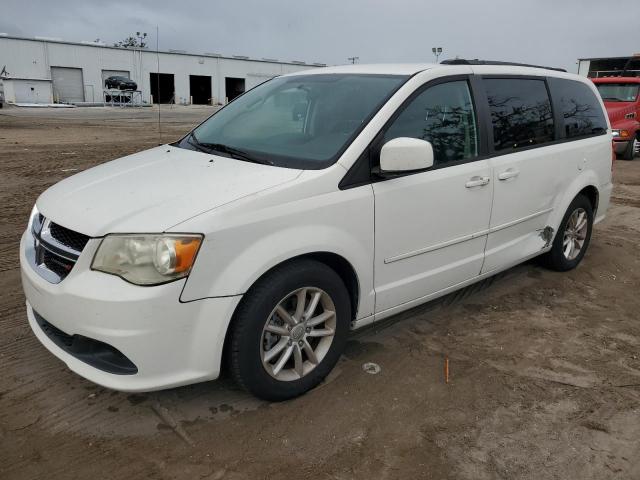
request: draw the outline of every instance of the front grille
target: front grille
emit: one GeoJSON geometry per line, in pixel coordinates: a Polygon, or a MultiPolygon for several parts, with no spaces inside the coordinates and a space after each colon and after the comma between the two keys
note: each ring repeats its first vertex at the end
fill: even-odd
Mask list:
{"type": "Polygon", "coordinates": [[[51,236],[62,244],[78,252],[82,252],[90,238],[89,236],[68,229],[55,223],[51,222],[49,227],[51,236]]]}
{"type": "Polygon", "coordinates": [[[41,317],[37,312],[33,311],[35,317],[38,323],[45,334],[55,343],[62,348],[64,347],[69,348],[73,345],[73,336],[67,334],[51,324],[41,317]]]}
{"type": "Polygon", "coordinates": [[[32,231],[34,240],[31,257],[35,271],[48,281],[52,283],[60,283],[71,271],[91,237],[58,225],[40,214],[33,220],[32,231]]]}
{"type": "Polygon", "coordinates": [[[47,250],[43,249],[42,255],[41,259],[44,266],[58,275],[62,279],[66,277],[72,269],[75,264],[75,262],[66,259],[51,252],[47,250]]]}

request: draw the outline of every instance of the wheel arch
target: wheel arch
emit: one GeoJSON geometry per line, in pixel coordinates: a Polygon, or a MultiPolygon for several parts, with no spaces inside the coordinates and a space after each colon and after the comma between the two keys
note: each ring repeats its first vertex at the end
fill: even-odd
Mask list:
{"type": "Polygon", "coordinates": [[[573,181],[559,198],[555,204],[553,215],[549,219],[549,226],[554,229],[554,234],[556,233],[565,214],[569,206],[574,199],[581,194],[587,197],[592,205],[595,217],[600,200],[600,190],[598,187],[598,178],[594,171],[587,171],[573,181]]]}
{"type": "Polygon", "coordinates": [[[291,257],[276,264],[260,274],[252,283],[246,292],[248,293],[254,285],[271,272],[287,264],[304,259],[311,259],[324,264],[336,272],[343,281],[347,289],[350,299],[352,314],[352,319],[357,318],[358,305],[360,297],[360,282],[356,271],[352,264],[343,256],[333,252],[325,251],[315,251],[301,254],[291,257]]]}
{"type": "Polygon", "coordinates": [[[579,195],[583,195],[588,198],[591,204],[593,210],[594,218],[595,218],[598,207],[599,201],[599,190],[593,185],[588,185],[581,189],[576,196],[579,195]]]}
{"type": "MultiPolygon", "coordinates": [[[[252,287],[256,284],[263,278],[278,268],[290,263],[304,259],[311,259],[324,264],[336,272],[344,282],[348,292],[350,300],[352,321],[357,318],[358,307],[360,296],[360,282],[356,271],[352,264],[344,257],[336,253],[327,251],[316,251],[297,255],[280,262],[265,271],[255,279],[245,294],[250,292],[252,287]]],[[[236,318],[236,313],[242,304],[242,299],[236,306],[233,314],[227,326],[225,333],[222,354],[221,372],[227,371],[229,346],[230,341],[232,326],[236,318]]]]}

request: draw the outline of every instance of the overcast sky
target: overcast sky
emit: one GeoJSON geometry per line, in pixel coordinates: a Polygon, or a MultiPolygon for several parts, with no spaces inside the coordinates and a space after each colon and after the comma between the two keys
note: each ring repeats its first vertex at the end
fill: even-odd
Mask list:
{"type": "Polygon", "coordinates": [[[72,41],[100,39],[110,44],[138,31],[148,32],[151,46],[155,48],[155,31],[158,24],[160,49],[181,49],[193,52],[215,52],[227,55],[242,55],[334,64],[346,63],[348,57],[358,56],[361,63],[433,61],[431,46],[441,46],[445,50],[441,58],[463,57],[513,61],[563,67],[575,73],[577,57],[624,56],[640,51],[640,0],[386,0],[290,0],[179,0],[107,0],[2,0],[0,31],[15,35],[56,37],[72,41]]]}

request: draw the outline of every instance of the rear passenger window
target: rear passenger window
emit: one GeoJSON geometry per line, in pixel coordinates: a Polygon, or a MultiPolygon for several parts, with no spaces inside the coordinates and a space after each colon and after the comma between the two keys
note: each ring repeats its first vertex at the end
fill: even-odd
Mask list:
{"type": "Polygon", "coordinates": [[[411,102],[399,115],[390,126],[384,135],[383,144],[397,137],[409,137],[429,141],[433,147],[435,165],[451,162],[459,162],[477,156],[477,134],[476,121],[469,87],[466,81],[454,81],[430,87],[415,97],[411,102]]]}
{"type": "Polygon", "coordinates": [[[572,138],[602,134],[607,131],[607,124],[600,103],[591,89],[583,83],[571,80],[557,79],[553,79],[551,84],[552,90],[552,94],[557,101],[564,119],[564,128],[566,138],[572,138]]]}
{"type": "Polygon", "coordinates": [[[521,148],[544,143],[554,140],[554,125],[552,108],[544,80],[509,78],[511,79],[484,79],[486,88],[493,127],[494,147],[496,151],[521,148]]]}

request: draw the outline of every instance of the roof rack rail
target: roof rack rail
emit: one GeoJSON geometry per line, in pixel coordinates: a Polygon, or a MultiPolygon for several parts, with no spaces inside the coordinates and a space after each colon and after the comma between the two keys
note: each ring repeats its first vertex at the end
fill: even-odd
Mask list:
{"type": "Polygon", "coordinates": [[[440,62],[441,64],[450,65],[489,65],[512,66],[529,67],[546,69],[551,70],[566,72],[566,70],[561,68],[536,65],[520,63],[499,61],[483,60],[475,59],[471,60],[463,59],[448,59],[440,62]]]}

